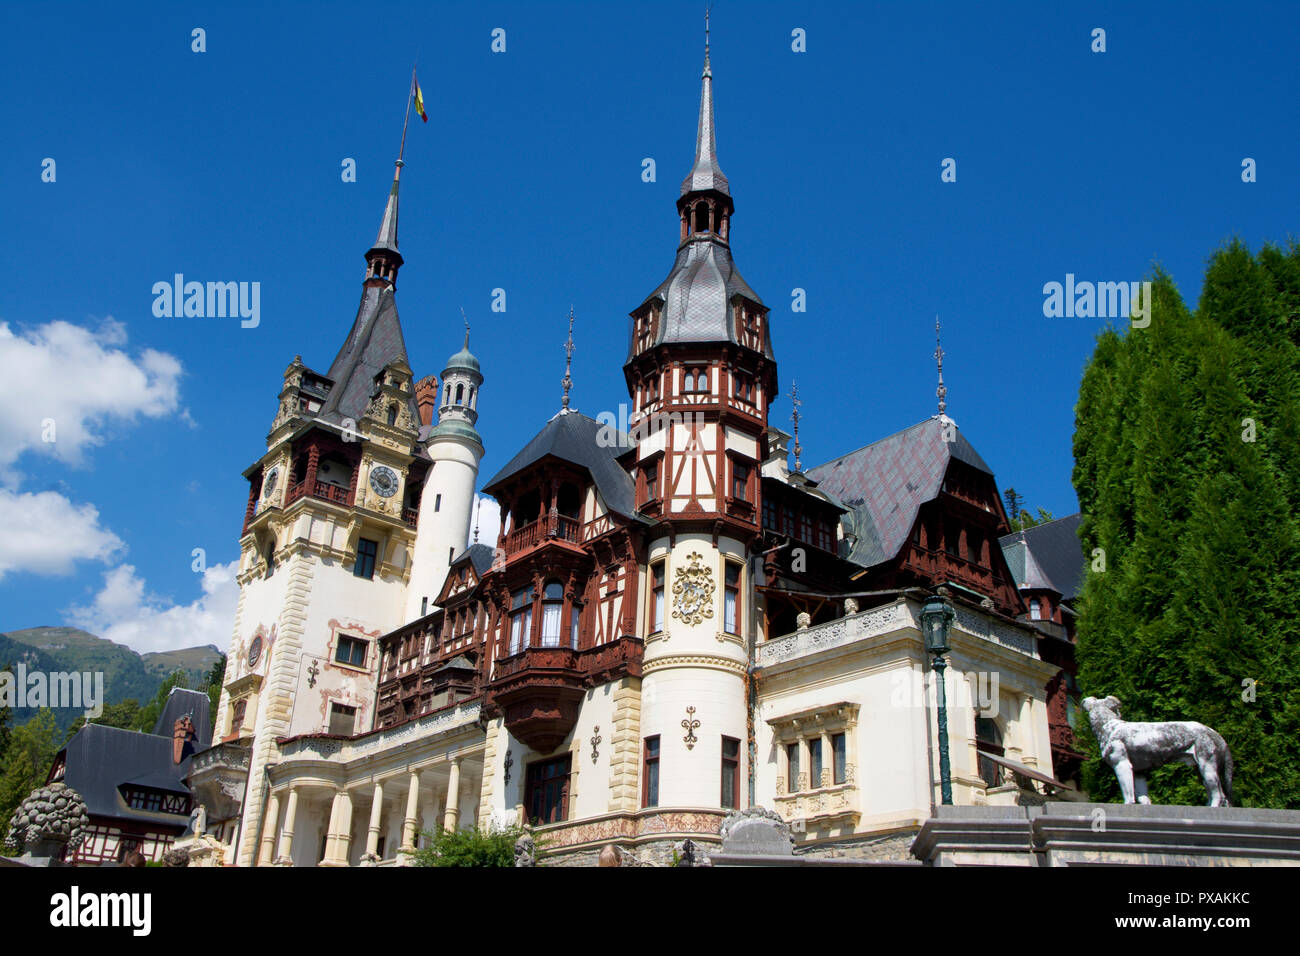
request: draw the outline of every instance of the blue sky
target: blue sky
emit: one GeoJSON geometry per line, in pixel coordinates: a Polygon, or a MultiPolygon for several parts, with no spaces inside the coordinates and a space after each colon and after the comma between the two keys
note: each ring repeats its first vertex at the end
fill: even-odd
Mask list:
{"type": "MultiPolygon", "coordinates": [[[[284,366],[297,354],[323,372],[350,326],[397,151],[411,63],[417,56],[430,122],[411,124],[403,172],[398,303],[416,376],[438,371],[460,343],[463,306],[486,377],[480,406],[486,480],[559,408],[567,309],[576,309],[573,405],[592,416],[622,403],[628,313],[668,274],[678,237],[674,200],[691,162],[699,95],[703,3],[620,4],[169,4],[6,8],[1,35],[0,242],[9,280],[0,285],[0,356],[0,524],[23,529],[0,548],[0,630],[72,621],[142,647],[228,642],[227,579],[193,571],[192,549],[204,548],[209,566],[233,561],[248,488],[240,472],[262,452],[284,366]],[[190,279],[261,282],[261,325],[244,330],[236,319],[154,318],[152,285],[180,271],[190,279]],[[48,408],[61,429],[53,446],[31,437],[48,408]],[[490,312],[492,289],[507,290],[507,312],[490,312]],[[191,52],[192,28],[206,30],[206,53],[191,52]],[[506,53],[490,52],[495,27],[506,29],[506,53]],[[341,181],[343,159],[356,159],[357,182],[341,181]],[[43,158],[56,160],[56,182],[41,182],[43,158]],[[657,181],[641,181],[643,158],[656,160],[657,181]]],[[[832,458],[934,414],[933,317],[942,316],[950,413],[1006,485],[1060,516],[1076,509],[1070,445],[1078,380],[1103,319],[1045,319],[1042,286],[1052,280],[1141,280],[1159,260],[1194,304],[1207,255],[1232,235],[1254,247],[1292,235],[1300,199],[1295,5],[970,4],[718,3],[712,18],[718,152],[737,206],[731,241],[738,268],[770,307],[782,391],[799,382],[805,466],[832,458]],[[957,159],[957,182],[939,181],[943,158],[957,159]],[[1241,182],[1242,158],[1257,161],[1258,182],[1241,182]],[[791,312],[793,288],[807,290],[807,313],[791,312]],[[1093,27],[1106,29],[1106,53],[1091,52],[1093,27]],[[793,29],[806,30],[806,53],[791,51],[793,29]]],[[[791,405],[783,397],[770,419],[785,428],[791,405]]]]}

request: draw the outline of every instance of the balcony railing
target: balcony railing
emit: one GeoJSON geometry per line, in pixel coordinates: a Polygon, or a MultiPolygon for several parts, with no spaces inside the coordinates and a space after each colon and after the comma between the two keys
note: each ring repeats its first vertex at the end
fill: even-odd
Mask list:
{"type": "Polygon", "coordinates": [[[404,508],[402,512],[403,521],[410,527],[415,528],[418,523],[418,509],[412,508],[404,508]]]}
{"type": "Polygon", "coordinates": [[[351,489],[340,487],[318,480],[308,483],[305,479],[289,487],[286,491],[285,500],[286,506],[301,497],[308,496],[349,506],[352,502],[352,493],[351,489]]]}
{"type": "Polygon", "coordinates": [[[541,518],[510,533],[506,540],[506,549],[510,552],[517,552],[538,545],[546,538],[556,538],[574,543],[580,542],[580,523],[578,519],[562,515],[554,515],[541,518]]]}
{"type": "Polygon", "coordinates": [[[566,647],[529,647],[508,657],[497,660],[493,680],[497,682],[512,678],[529,671],[567,671],[576,672],[589,681],[600,682],[612,675],[626,670],[630,676],[639,676],[643,645],[639,638],[626,636],[595,647],[579,650],[566,647]]]}

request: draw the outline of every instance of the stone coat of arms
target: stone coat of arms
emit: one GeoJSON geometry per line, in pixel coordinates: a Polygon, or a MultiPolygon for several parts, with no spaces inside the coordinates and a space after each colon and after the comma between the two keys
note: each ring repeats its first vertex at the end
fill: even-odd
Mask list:
{"type": "Polygon", "coordinates": [[[688,566],[676,570],[673,586],[674,602],[672,617],[693,626],[713,617],[713,597],[715,586],[710,569],[704,566],[699,552],[688,555],[688,566]]]}

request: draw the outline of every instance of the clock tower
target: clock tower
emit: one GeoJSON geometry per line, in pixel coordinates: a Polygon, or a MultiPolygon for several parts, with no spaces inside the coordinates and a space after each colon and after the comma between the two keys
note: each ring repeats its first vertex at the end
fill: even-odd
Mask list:
{"type": "Polygon", "coordinates": [[[731,254],[733,199],[717,158],[711,65],[706,41],[695,159],[677,200],[679,243],[670,275],[631,314],[631,335],[624,373],[634,409],[628,423],[638,442],[627,463],[634,473],[637,509],[653,522],[646,534],[646,608],[641,737],[659,764],[660,806],[718,806],[715,768],[725,760],[748,761],[740,742],[747,740],[746,665],[756,626],[753,595],[761,514],[759,467],[765,459],[766,409],[777,388],[776,367],[769,336],[767,308],[740,275],[731,254]]]}
{"type": "Polygon", "coordinates": [[[372,727],[379,656],[378,638],[402,624],[429,456],[419,439],[421,424],[394,293],[402,259],[397,242],[399,160],[376,241],[368,251],[360,305],[349,333],[326,372],[316,372],[297,357],[287,366],[265,453],[244,472],[251,487],[240,540],[239,599],[214,736],[218,742],[248,749],[247,797],[236,819],[212,822],[235,832],[235,862],[248,866],[253,859],[269,765],[277,762],[277,739],[308,734],[350,735],[372,727]]]}

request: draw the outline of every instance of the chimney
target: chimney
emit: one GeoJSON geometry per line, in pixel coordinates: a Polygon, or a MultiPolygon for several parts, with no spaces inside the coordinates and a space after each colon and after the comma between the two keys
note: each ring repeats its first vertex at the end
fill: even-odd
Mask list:
{"type": "Polygon", "coordinates": [[[432,374],[416,382],[415,391],[419,416],[422,425],[432,425],[437,402],[438,380],[436,376],[432,374]]]}
{"type": "Polygon", "coordinates": [[[175,720],[173,735],[173,764],[180,764],[187,754],[187,746],[196,738],[196,730],[189,715],[175,720]]]}

